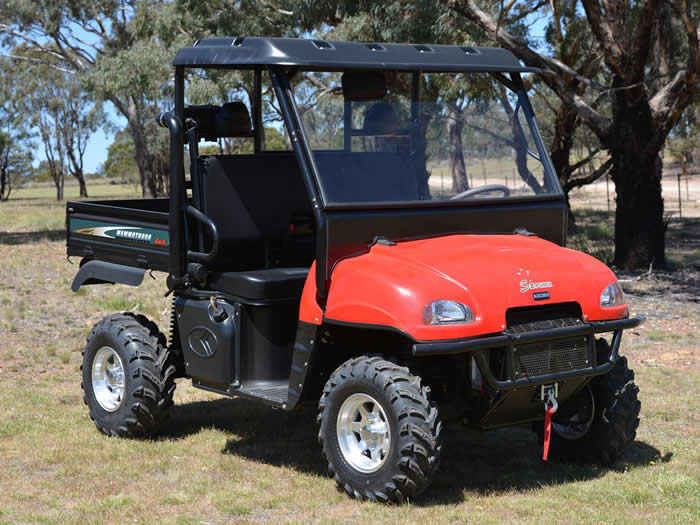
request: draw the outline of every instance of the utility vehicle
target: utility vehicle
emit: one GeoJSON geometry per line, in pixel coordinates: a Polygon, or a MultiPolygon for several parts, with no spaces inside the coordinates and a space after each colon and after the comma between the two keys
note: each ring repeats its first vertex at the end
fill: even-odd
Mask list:
{"type": "Polygon", "coordinates": [[[172,402],[176,378],[190,378],[193,386],[226,396],[254,399],[288,412],[307,402],[318,403],[319,443],[338,487],[355,498],[396,502],[414,498],[429,485],[440,462],[443,428],[438,412],[481,430],[524,424],[538,433],[546,455],[615,461],[635,436],[640,408],[633,373],[619,351],[622,332],[644,320],[630,316],[617,278],[603,263],[566,247],[566,203],[527,98],[521,74],[534,72],[505,50],[465,46],[332,42],[319,40],[241,37],[203,39],[178,52],[174,60],[174,108],[157,119],[170,132],[170,198],[67,203],[68,255],[83,258],[72,287],[101,283],[140,284],[147,270],[164,271],[173,304],[169,339],[145,316],[127,312],[107,316],[90,331],[83,355],[82,384],[91,419],[104,434],[127,437],[154,435],[172,402]],[[206,85],[225,86],[226,100],[203,99],[206,85]]]}

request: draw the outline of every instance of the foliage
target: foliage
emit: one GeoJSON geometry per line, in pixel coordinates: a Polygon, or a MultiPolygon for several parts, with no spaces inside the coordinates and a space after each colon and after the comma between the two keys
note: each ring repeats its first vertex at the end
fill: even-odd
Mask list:
{"type": "Polygon", "coordinates": [[[8,200],[13,188],[20,184],[23,177],[31,171],[31,165],[33,158],[31,136],[27,114],[17,102],[16,92],[18,87],[16,79],[12,72],[12,61],[5,59],[0,59],[0,71],[3,81],[0,85],[0,201],[8,200]]]}
{"type": "MultiPolygon", "coordinates": [[[[581,6],[586,18],[584,29],[571,31],[572,38],[594,51],[580,67],[574,67],[537,48],[501,24],[502,13],[515,3],[484,6],[474,0],[440,0],[458,17],[473,22],[500,45],[507,48],[527,64],[544,69],[539,79],[560,98],[562,103],[574,109],[577,117],[591,130],[610,155],[609,163],[617,195],[615,265],[626,268],[665,264],[665,230],[660,180],[661,162],[659,154],[669,133],[677,124],[696,93],[700,63],[698,24],[700,8],[697,1],[682,0],[678,2],[655,0],[632,2],[625,0],[582,0],[581,6]],[[592,39],[584,37],[589,31],[592,39]]],[[[566,2],[542,2],[534,8],[540,14],[552,9],[555,21],[560,19],[557,12],[566,2]]],[[[604,165],[581,181],[594,180],[604,165]]],[[[575,4],[569,11],[578,19],[579,8],[575,4]]],[[[550,33],[562,29],[555,24],[550,29],[550,33]]],[[[560,39],[568,48],[573,45],[560,39]]]]}
{"type": "Polygon", "coordinates": [[[109,147],[107,157],[102,167],[105,176],[110,179],[123,182],[138,183],[138,167],[135,160],[135,150],[133,142],[127,130],[121,130],[116,134],[112,143],[109,147]]]}
{"type": "Polygon", "coordinates": [[[156,130],[153,118],[166,102],[159,88],[171,76],[169,63],[176,49],[189,42],[189,37],[178,30],[174,4],[136,0],[117,2],[113,0],[50,2],[35,0],[8,0],[0,5],[0,27],[6,46],[15,46],[12,52],[16,59],[31,62],[39,61],[51,67],[78,75],[93,96],[111,103],[126,118],[135,146],[136,158],[144,195],[154,195],[165,192],[165,163],[163,159],[161,132],[156,130]]]}

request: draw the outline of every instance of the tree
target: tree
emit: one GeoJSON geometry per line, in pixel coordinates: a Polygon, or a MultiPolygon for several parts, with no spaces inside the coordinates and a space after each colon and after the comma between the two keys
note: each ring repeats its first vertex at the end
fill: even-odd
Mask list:
{"type": "Polygon", "coordinates": [[[138,168],[135,159],[134,145],[128,130],[124,129],[117,132],[112,143],[109,147],[107,157],[103,165],[103,170],[106,177],[113,180],[117,180],[122,182],[139,183],[138,168]]]}
{"type": "Polygon", "coordinates": [[[0,131],[0,201],[8,200],[13,188],[23,176],[30,172],[33,158],[29,146],[24,140],[5,131],[0,131]]]}
{"type": "Polygon", "coordinates": [[[27,114],[21,106],[17,104],[16,91],[16,79],[12,74],[12,63],[8,60],[0,59],[0,74],[4,78],[0,86],[0,201],[8,200],[13,188],[21,178],[31,171],[31,165],[33,158],[32,152],[31,135],[28,128],[27,114]]]}
{"type": "Polygon", "coordinates": [[[59,202],[64,199],[64,188],[66,167],[64,149],[61,135],[59,130],[60,114],[59,105],[55,98],[46,99],[45,105],[39,109],[33,120],[33,124],[39,129],[39,134],[43,147],[49,174],[54,183],[56,190],[56,197],[59,202]]]}
{"type": "Polygon", "coordinates": [[[38,59],[48,62],[58,59],[64,69],[84,75],[92,92],[103,100],[110,102],[125,119],[133,142],[143,195],[153,197],[167,191],[168,163],[166,134],[155,126],[154,118],[171,104],[173,92],[160,90],[172,77],[171,61],[177,49],[191,44],[195,39],[211,35],[234,34],[292,35],[294,21],[288,10],[278,7],[276,1],[261,2],[243,0],[234,4],[228,0],[163,2],[156,0],[96,0],[89,2],[82,0],[6,0],[0,4],[0,33],[4,33],[6,45],[22,42],[34,53],[33,57],[17,54],[18,59],[32,61],[38,59]]]}
{"type": "Polygon", "coordinates": [[[88,197],[84,171],[84,157],[89,138],[103,121],[104,117],[101,105],[93,103],[92,99],[85,91],[75,77],[64,73],[61,79],[63,86],[62,90],[65,94],[62,119],[59,128],[67,158],[67,168],[70,174],[78,180],[80,197],[88,197]]]}
{"type": "MultiPolygon", "coordinates": [[[[6,45],[24,44],[12,53],[15,58],[30,63],[40,61],[52,68],[79,75],[93,94],[111,103],[126,119],[135,147],[135,154],[144,196],[154,196],[164,191],[167,173],[156,151],[161,133],[157,133],[153,119],[163,107],[164,100],[160,88],[171,76],[170,63],[175,50],[191,40],[180,29],[173,4],[138,0],[98,0],[87,3],[81,0],[58,1],[20,0],[7,0],[0,5],[0,32],[4,34],[6,45]]],[[[79,172],[79,164],[73,168],[79,172]]]]}
{"type": "MultiPolygon", "coordinates": [[[[66,174],[71,174],[78,179],[81,197],[87,197],[87,190],[83,169],[83,160],[88,139],[96,128],[101,112],[99,106],[94,105],[85,94],[78,80],[70,73],[61,70],[61,61],[53,61],[48,65],[37,60],[22,68],[15,68],[13,78],[17,86],[14,93],[15,103],[24,110],[30,123],[38,132],[47,162],[48,170],[56,188],[58,200],[62,200],[66,174]]],[[[24,49],[28,56],[32,54],[24,49]]]]}
{"type": "Polygon", "coordinates": [[[524,39],[500,25],[500,9],[484,10],[473,0],[441,0],[441,4],[452,10],[456,15],[474,23],[500,45],[510,50],[528,65],[542,68],[541,80],[566,104],[575,110],[578,117],[592,130],[611,157],[611,171],[617,194],[615,230],[615,265],[624,268],[665,264],[665,231],[661,190],[661,159],[659,154],[669,133],[678,122],[696,91],[700,61],[698,26],[698,6],[686,0],[675,2],[652,0],[633,2],[626,0],[581,0],[595,47],[599,49],[605,83],[600,83],[594,75],[578,71],[556,58],[539,52],[524,39]],[[570,77],[585,85],[583,94],[566,83],[570,77]],[[609,112],[599,109],[600,100],[607,101],[609,112]]]}

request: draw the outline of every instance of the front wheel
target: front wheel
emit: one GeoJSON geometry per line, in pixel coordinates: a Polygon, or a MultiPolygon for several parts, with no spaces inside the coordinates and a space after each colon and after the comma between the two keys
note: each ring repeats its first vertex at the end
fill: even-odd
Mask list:
{"type": "Polygon", "coordinates": [[[328,471],[341,489],[354,498],[385,502],[402,502],[413,498],[427,488],[438,466],[441,449],[441,425],[436,408],[429,403],[427,387],[422,387],[419,378],[410,374],[408,369],[377,357],[362,356],[345,362],[331,376],[325,386],[319,405],[319,441],[328,464],[328,471]]]}
{"type": "MultiPolygon", "coordinates": [[[[634,381],[634,373],[628,366],[626,357],[620,357],[609,373],[595,378],[575,396],[562,405],[552,420],[552,430],[550,446],[550,456],[562,459],[587,460],[596,460],[606,465],[612,465],[621,457],[625,449],[634,441],[639,421],[640,403],[638,399],[639,390],[634,381]]],[[[536,428],[541,444],[543,435],[542,427],[539,423],[536,428]]]]}

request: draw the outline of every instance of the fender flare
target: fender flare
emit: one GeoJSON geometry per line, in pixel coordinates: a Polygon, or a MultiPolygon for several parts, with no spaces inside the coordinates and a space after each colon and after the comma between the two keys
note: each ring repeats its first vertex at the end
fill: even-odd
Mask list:
{"type": "Polygon", "coordinates": [[[77,292],[81,286],[95,284],[112,284],[119,283],[134,286],[138,286],[142,283],[145,273],[145,269],[111,263],[103,261],[91,260],[83,263],[75,276],[71,288],[72,292],[77,292]]]}

